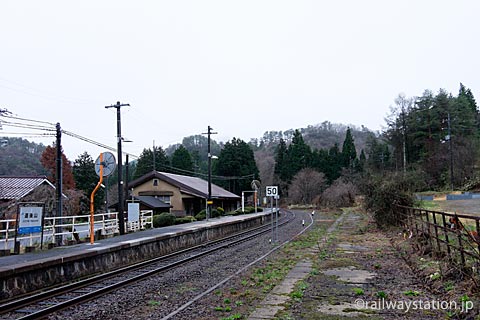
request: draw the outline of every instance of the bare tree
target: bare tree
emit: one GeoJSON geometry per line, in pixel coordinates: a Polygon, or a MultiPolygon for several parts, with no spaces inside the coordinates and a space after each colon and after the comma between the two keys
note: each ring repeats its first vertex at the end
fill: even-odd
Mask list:
{"type": "Polygon", "coordinates": [[[353,205],[355,201],[355,197],[358,192],[356,187],[350,182],[345,182],[341,178],[334,181],[332,185],[324,191],[321,197],[321,205],[324,206],[334,208],[344,207],[348,207],[353,205]]]}
{"type": "Polygon", "coordinates": [[[260,175],[260,179],[263,185],[270,185],[274,184],[274,174],[275,160],[272,154],[265,151],[256,151],[254,155],[257,166],[259,170],[260,175]]]}
{"type": "Polygon", "coordinates": [[[301,204],[312,204],[315,197],[321,194],[325,188],[326,182],[325,175],[311,168],[305,168],[298,172],[294,177],[292,181],[291,185],[289,189],[289,196],[292,203],[301,204]]]}

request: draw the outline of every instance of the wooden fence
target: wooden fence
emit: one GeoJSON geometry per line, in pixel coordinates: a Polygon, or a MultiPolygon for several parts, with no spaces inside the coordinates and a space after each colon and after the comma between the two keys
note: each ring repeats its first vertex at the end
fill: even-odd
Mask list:
{"type": "Polygon", "coordinates": [[[478,274],[480,258],[480,217],[468,215],[441,212],[416,208],[401,206],[397,206],[399,216],[405,224],[409,236],[415,237],[420,245],[429,249],[434,256],[447,259],[451,263],[470,273],[478,274]]]}

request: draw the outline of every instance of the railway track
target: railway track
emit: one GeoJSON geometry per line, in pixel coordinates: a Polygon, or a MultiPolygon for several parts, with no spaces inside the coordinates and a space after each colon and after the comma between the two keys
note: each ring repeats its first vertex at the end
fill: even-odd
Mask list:
{"type": "MultiPolygon", "coordinates": [[[[271,232],[271,223],[265,225],[197,246],[112,271],[52,289],[7,302],[0,306],[0,319],[41,319],[60,310],[89,301],[132,283],[139,281],[152,275],[166,271],[223,249],[252,239],[266,233],[271,232]]],[[[295,215],[290,212],[283,214],[279,221],[279,226],[284,225],[294,219],[295,215]]]]}

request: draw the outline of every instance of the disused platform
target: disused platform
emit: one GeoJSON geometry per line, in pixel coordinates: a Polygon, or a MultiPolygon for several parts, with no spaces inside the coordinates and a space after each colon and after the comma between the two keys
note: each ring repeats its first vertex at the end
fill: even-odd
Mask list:
{"type": "Polygon", "coordinates": [[[109,238],[97,241],[93,244],[84,243],[68,246],[63,246],[43,251],[0,257],[0,285],[2,289],[0,296],[0,300],[9,298],[32,291],[78,278],[109,271],[137,262],[167,254],[247,229],[259,226],[270,221],[270,213],[266,211],[261,213],[217,218],[161,228],[156,228],[109,238]]]}

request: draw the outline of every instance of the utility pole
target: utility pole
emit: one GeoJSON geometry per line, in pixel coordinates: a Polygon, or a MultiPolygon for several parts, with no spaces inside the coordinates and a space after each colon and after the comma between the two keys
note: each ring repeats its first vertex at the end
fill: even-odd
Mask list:
{"type": "MultiPolygon", "coordinates": [[[[56,188],[57,204],[56,217],[61,218],[63,214],[62,211],[63,207],[62,190],[62,161],[61,132],[61,128],[60,123],[56,123],[56,188]]],[[[62,244],[63,236],[57,233],[61,233],[61,227],[56,227],[56,231],[57,235],[56,234],[55,241],[57,246],[60,246],[62,244]]],[[[55,219],[55,224],[61,224],[61,219],[55,219]]]]}
{"type": "Polygon", "coordinates": [[[153,171],[156,171],[156,166],[155,161],[156,163],[156,157],[155,152],[156,154],[155,150],[156,152],[155,147],[155,140],[153,140],[153,171]]]}
{"type": "Polygon", "coordinates": [[[206,211],[206,218],[207,222],[210,216],[212,200],[211,187],[211,161],[212,157],[211,150],[211,134],[217,134],[217,132],[212,132],[213,128],[212,129],[209,125],[208,128],[207,133],[203,133],[203,134],[207,134],[208,140],[208,193],[206,211]]]}
{"type": "Polygon", "coordinates": [[[131,106],[128,104],[122,104],[118,101],[115,105],[105,106],[105,108],[117,108],[117,145],[118,143],[117,152],[117,162],[118,184],[118,211],[119,229],[120,235],[125,234],[125,223],[124,210],[123,187],[123,183],[122,154],[122,147],[121,124],[121,115],[120,111],[121,107],[126,106],[131,106]]]}
{"type": "Polygon", "coordinates": [[[403,136],[403,171],[404,177],[406,174],[406,161],[407,163],[406,154],[406,127],[405,114],[405,110],[403,104],[402,105],[402,118],[403,136]]]}
{"type": "Polygon", "coordinates": [[[454,187],[453,176],[453,148],[452,144],[451,127],[451,123],[450,112],[447,113],[448,134],[449,145],[450,163],[450,181],[451,189],[453,192],[454,187]]]}
{"type": "MultiPolygon", "coordinates": [[[[125,169],[125,178],[124,191],[125,197],[124,196],[125,203],[128,199],[128,195],[129,189],[128,190],[129,176],[129,156],[130,155],[126,154],[125,169]]],[[[128,222],[128,205],[127,208],[127,215],[126,219],[128,222]]]]}

